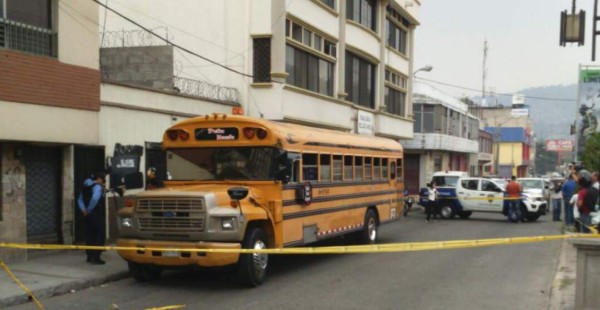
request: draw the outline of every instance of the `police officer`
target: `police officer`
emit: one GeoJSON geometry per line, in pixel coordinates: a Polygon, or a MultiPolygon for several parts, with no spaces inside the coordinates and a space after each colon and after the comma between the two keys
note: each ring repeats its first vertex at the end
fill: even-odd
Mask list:
{"type": "MultiPolygon", "coordinates": [[[[86,246],[104,246],[105,242],[105,211],[102,205],[104,193],[104,186],[106,175],[104,172],[97,172],[84,181],[83,188],[78,198],[78,206],[84,218],[85,234],[86,246]]],[[[87,258],[87,262],[96,265],[102,265],[106,262],[100,259],[101,250],[86,250],[87,258]]]]}

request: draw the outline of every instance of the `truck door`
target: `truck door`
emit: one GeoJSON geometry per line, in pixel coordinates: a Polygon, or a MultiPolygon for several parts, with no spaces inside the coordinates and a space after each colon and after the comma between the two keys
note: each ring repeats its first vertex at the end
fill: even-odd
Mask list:
{"type": "Polygon", "coordinates": [[[457,197],[460,203],[465,211],[470,211],[479,210],[478,207],[479,200],[477,199],[479,192],[478,190],[479,186],[479,179],[474,179],[464,178],[460,180],[460,184],[457,184],[457,197]]]}
{"type": "Polygon", "coordinates": [[[502,212],[503,200],[503,191],[496,184],[491,181],[487,180],[481,180],[481,186],[479,194],[480,200],[478,200],[478,205],[481,211],[498,212],[502,212]]]}

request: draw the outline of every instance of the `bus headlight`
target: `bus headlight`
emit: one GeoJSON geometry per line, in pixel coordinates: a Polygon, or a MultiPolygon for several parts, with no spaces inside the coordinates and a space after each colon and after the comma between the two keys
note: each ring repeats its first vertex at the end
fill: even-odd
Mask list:
{"type": "Polygon", "coordinates": [[[224,230],[234,230],[234,219],[232,218],[223,218],[221,222],[221,228],[224,230]]]}
{"type": "Polygon", "coordinates": [[[132,219],[128,217],[125,217],[121,218],[121,226],[125,228],[131,228],[133,225],[132,219]]]}

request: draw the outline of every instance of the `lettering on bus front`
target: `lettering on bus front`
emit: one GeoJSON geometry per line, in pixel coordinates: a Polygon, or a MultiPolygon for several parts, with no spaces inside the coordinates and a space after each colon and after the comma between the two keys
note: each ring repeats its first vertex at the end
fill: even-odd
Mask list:
{"type": "Polygon", "coordinates": [[[196,140],[205,141],[230,141],[237,140],[239,136],[239,132],[238,128],[232,127],[228,127],[224,128],[199,128],[195,130],[195,136],[196,140]]]}

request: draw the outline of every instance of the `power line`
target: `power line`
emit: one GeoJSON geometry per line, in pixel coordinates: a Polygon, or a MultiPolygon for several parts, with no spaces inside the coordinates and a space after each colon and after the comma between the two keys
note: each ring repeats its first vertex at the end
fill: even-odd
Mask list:
{"type": "MultiPolygon", "coordinates": [[[[184,47],[174,43],[152,31],[152,30],[142,25],[130,18],[113,9],[102,3],[97,0],[91,0],[94,2],[117,15],[131,23],[137,26],[151,34],[156,37],[160,40],[164,41],[166,44],[171,45],[187,53],[202,59],[208,62],[218,66],[224,69],[237,74],[246,77],[253,78],[255,76],[241,72],[219,63],[199,54],[192,51],[184,47]]],[[[271,80],[271,82],[279,83],[280,82],[271,80]]]]}
{"type": "MultiPolygon", "coordinates": [[[[466,90],[480,93],[482,91],[481,90],[473,88],[466,87],[438,81],[424,78],[420,77],[413,77],[416,79],[433,83],[450,87],[466,90]]],[[[542,97],[525,95],[526,98],[534,99],[552,101],[561,101],[576,102],[576,100],[572,99],[558,98],[542,97]]],[[[508,96],[512,97],[515,93],[494,93],[497,95],[504,96],[508,96]]]]}

